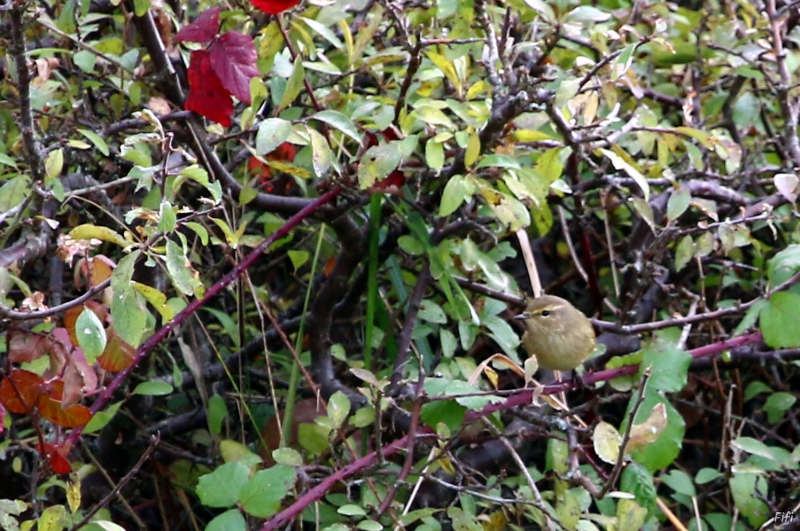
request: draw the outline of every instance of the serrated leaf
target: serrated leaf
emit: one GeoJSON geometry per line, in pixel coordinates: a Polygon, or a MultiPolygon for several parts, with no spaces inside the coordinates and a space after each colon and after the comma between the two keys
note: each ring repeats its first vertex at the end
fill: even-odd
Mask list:
{"type": "Polygon", "coordinates": [[[183,26],[173,39],[178,42],[186,42],[207,43],[217,36],[219,28],[219,19],[220,7],[215,7],[201,12],[193,23],[183,26]]]}
{"type": "Polygon", "coordinates": [[[234,31],[229,31],[218,38],[213,42],[209,49],[211,67],[214,71],[225,89],[246,105],[251,103],[250,86],[250,80],[260,76],[256,63],[258,59],[252,38],[234,31]]]}
{"type": "Polygon", "coordinates": [[[242,463],[233,462],[224,464],[218,467],[211,473],[200,477],[197,484],[196,493],[203,504],[209,507],[221,508],[230,507],[237,503],[239,495],[247,481],[251,470],[242,463]]]}
{"type": "Polygon", "coordinates": [[[760,313],[760,325],[765,343],[772,348],[800,348],[800,328],[797,324],[797,317],[800,313],[800,295],[788,292],[777,292],[770,297],[768,305],[760,313]]]}

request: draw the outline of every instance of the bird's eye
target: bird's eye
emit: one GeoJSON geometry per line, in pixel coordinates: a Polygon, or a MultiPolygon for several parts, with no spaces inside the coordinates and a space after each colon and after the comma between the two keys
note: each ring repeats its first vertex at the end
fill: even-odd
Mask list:
{"type": "Polygon", "coordinates": [[[541,316],[546,317],[550,315],[551,313],[551,311],[549,310],[544,310],[541,312],[541,316]]]}

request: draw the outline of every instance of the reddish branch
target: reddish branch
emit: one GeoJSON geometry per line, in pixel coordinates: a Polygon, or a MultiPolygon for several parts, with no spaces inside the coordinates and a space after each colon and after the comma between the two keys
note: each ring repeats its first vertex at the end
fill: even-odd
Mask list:
{"type": "MultiPolygon", "coordinates": [[[[341,468],[297,499],[292,505],[266,522],[260,531],[271,531],[285,527],[306,508],[326,495],[335,484],[379,462],[379,453],[382,459],[393,455],[409,442],[407,435],[386,446],[379,452],[373,452],[341,468]]],[[[698,348],[688,352],[696,359],[715,356],[735,347],[760,343],[762,339],[761,332],[744,335],[698,348]]],[[[530,405],[533,397],[533,389],[523,389],[502,403],[489,405],[479,411],[468,411],[463,424],[467,424],[497,411],[509,409],[518,406],[530,405]]],[[[581,380],[584,386],[621,377],[637,374],[640,370],[640,364],[635,364],[589,374],[581,380]]],[[[547,386],[542,393],[547,395],[556,394],[573,387],[572,382],[563,382],[559,384],[547,386]]],[[[432,433],[430,428],[419,429],[419,434],[432,433]]]]}
{"type": "MultiPolygon", "coordinates": [[[[240,276],[243,272],[259,259],[262,254],[276,241],[285,236],[301,222],[337,196],[343,189],[336,187],[316,199],[289,219],[275,232],[268,237],[252,251],[228,273],[208,289],[204,297],[193,301],[177,314],[174,319],[159,329],[138,348],[135,354],[133,362],[125,369],[119,372],[112,381],[102,392],[90,409],[92,416],[102,409],[136,366],[142,360],[178,326],[197,310],[206,304],[240,276]]],[[[75,444],[84,429],[80,427],[73,430],[66,439],[67,443],[75,444]]]]}

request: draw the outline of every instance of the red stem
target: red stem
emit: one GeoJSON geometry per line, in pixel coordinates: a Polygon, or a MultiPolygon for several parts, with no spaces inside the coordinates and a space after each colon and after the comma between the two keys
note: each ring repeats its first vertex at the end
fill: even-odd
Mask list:
{"type": "MultiPolygon", "coordinates": [[[[168,336],[172,329],[178,326],[189,316],[212,299],[236,279],[250,266],[277,240],[285,236],[302,221],[317,210],[323,205],[329,202],[343,190],[339,186],[330,190],[306,206],[286,221],[287,222],[262,242],[228,273],[208,289],[204,297],[191,302],[169,322],[164,325],[144,342],[139,346],[130,365],[118,373],[111,382],[100,394],[90,409],[92,417],[103,408],[130,373],[143,358],[168,336]]],[[[65,442],[73,444],[77,441],[83,431],[83,427],[78,427],[71,432],[65,442]]]]}
{"type": "MultiPolygon", "coordinates": [[[[322,498],[334,484],[377,462],[378,452],[373,452],[343,467],[304,494],[285,510],[268,520],[259,531],[272,531],[286,526],[308,506],[322,498]]],[[[694,358],[709,357],[738,346],[757,343],[763,340],[760,331],[694,349],[689,352],[694,358]]],[[[533,389],[528,389],[510,397],[505,402],[498,404],[491,404],[479,411],[469,411],[464,419],[465,424],[486,416],[496,411],[508,409],[520,405],[530,405],[532,399],[533,389]]],[[[638,373],[639,364],[592,373],[583,378],[583,384],[589,384],[638,373]]],[[[408,436],[404,436],[381,449],[381,454],[384,458],[395,453],[407,442],[408,436]]],[[[554,394],[565,390],[571,386],[571,382],[565,382],[559,385],[551,385],[546,387],[542,394],[554,394]]],[[[418,434],[434,433],[429,427],[418,430],[418,434]]]]}

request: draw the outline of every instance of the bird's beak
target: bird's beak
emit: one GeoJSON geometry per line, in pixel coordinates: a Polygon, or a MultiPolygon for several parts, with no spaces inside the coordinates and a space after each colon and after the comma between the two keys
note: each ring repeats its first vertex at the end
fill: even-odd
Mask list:
{"type": "Polygon", "coordinates": [[[513,319],[516,320],[524,320],[528,318],[530,316],[526,313],[520,313],[522,314],[515,315],[513,319]]]}

